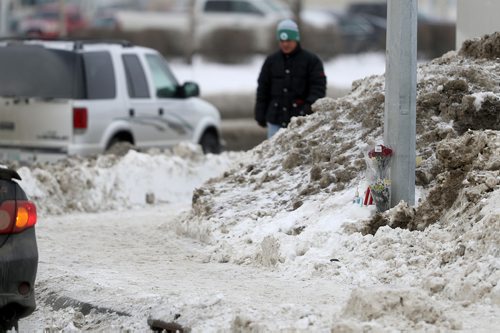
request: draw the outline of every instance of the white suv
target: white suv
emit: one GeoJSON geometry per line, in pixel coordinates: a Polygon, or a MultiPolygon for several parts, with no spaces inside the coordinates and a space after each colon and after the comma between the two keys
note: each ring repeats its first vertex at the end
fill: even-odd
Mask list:
{"type": "Polygon", "coordinates": [[[199,88],[196,83],[188,82],[180,85],[171,71],[165,59],[156,50],[132,45],[125,41],[83,41],[4,40],[0,44],[0,122],[0,160],[20,160],[24,161],[49,160],[67,155],[87,155],[103,153],[116,143],[127,142],[139,148],[159,147],[164,148],[186,141],[200,144],[205,152],[220,153],[220,114],[214,106],[198,98],[199,88]]]}

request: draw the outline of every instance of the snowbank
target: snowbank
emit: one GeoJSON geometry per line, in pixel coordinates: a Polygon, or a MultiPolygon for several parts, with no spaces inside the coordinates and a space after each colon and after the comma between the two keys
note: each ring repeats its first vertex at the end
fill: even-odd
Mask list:
{"type": "Polygon", "coordinates": [[[210,246],[206,260],[256,266],[307,277],[317,276],[330,277],[333,283],[349,281],[353,287],[352,296],[343,310],[341,323],[333,331],[383,327],[399,330],[436,328],[446,330],[462,328],[460,317],[448,316],[446,309],[477,304],[499,305],[500,257],[500,209],[498,203],[500,192],[500,87],[500,65],[497,58],[469,57],[462,52],[448,54],[418,68],[417,125],[417,155],[424,159],[417,169],[417,180],[422,197],[416,209],[401,205],[383,214],[375,214],[372,207],[360,207],[352,203],[356,188],[364,188],[366,165],[364,159],[368,148],[382,141],[384,104],[384,77],[373,76],[355,82],[350,95],[336,100],[324,99],[316,102],[313,116],[295,119],[288,129],[253,149],[253,162],[243,163],[195,191],[191,213],[178,228],[179,234],[196,238],[210,246]]]}
{"type": "Polygon", "coordinates": [[[85,159],[75,157],[66,159],[56,163],[48,163],[27,167],[22,167],[18,171],[22,179],[21,184],[31,199],[37,203],[38,213],[42,215],[76,212],[98,212],[112,209],[121,210],[159,203],[178,203],[191,201],[192,190],[212,177],[219,175],[221,171],[229,167],[239,153],[230,153],[223,155],[203,155],[199,146],[187,143],[166,151],[152,150],[143,153],[132,150],[124,156],[103,155],[85,159]]]}
{"type": "MultiPolygon", "coordinates": [[[[114,209],[166,201],[171,202],[192,200],[192,210],[164,228],[175,226],[177,235],[194,238],[203,243],[203,262],[230,263],[280,273],[284,276],[308,282],[317,277],[332,284],[350,286],[350,296],[333,318],[323,318],[313,310],[282,306],[271,314],[278,317],[287,311],[300,315],[295,324],[269,320],[269,316],[253,308],[245,313],[228,313],[220,330],[247,331],[277,331],[323,330],[325,325],[333,332],[400,331],[474,331],[474,311],[488,313],[498,322],[500,311],[500,205],[500,70],[498,41],[493,48],[484,46],[498,40],[497,34],[477,42],[476,49],[497,50],[494,57],[483,53],[453,52],[418,67],[417,102],[417,155],[423,159],[417,168],[418,206],[410,207],[403,203],[382,214],[376,213],[373,206],[365,207],[352,202],[356,191],[366,188],[366,152],[383,139],[384,77],[373,76],[354,82],[351,93],[340,99],[322,99],[313,106],[314,115],[293,120],[291,126],[247,153],[202,156],[191,145],[169,152],[130,153],[124,157],[103,156],[86,160],[75,160],[19,170],[28,194],[36,200],[43,214],[114,209]]],[[[220,299],[203,299],[198,308],[184,298],[185,314],[177,322],[200,332],[212,317],[203,315],[208,311],[224,307],[220,299]]]]}

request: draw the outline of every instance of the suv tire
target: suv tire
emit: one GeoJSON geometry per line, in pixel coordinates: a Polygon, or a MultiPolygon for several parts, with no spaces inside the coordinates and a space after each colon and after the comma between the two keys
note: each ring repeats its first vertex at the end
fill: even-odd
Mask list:
{"type": "Polygon", "coordinates": [[[202,136],[199,143],[201,146],[204,154],[211,153],[215,154],[219,154],[221,151],[221,147],[217,136],[215,133],[207,131],[202,136]]]}

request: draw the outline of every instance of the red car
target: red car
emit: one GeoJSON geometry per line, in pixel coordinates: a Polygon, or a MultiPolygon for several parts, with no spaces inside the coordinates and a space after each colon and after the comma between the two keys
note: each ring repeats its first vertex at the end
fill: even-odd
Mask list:
{"type": "MultiPolygon", "coordinates": [[[[34,14],[29,16],[19,23],[19,33],[22,35],[43,38],[54,38],[61,37],[60,7],[58,3],[52,3],[38,7],[34,14]]],[[[70,35],[76,31],[87,28],[88,24],[82,12],[78,6],[67,4],[64,7],[65,18],[64,22],[66,34],[70,35]]]]}

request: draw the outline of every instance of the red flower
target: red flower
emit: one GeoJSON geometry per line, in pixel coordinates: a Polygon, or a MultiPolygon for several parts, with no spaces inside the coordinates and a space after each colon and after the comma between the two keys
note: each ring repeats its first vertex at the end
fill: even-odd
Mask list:
{"type": "Polygon", "coordinates": [[[369,151],[368,156],[371,158],[375,158],[388,157],[392,156],[392,149],[389,148],[383,145],[378,145],[377,147],[369,151]]]}

